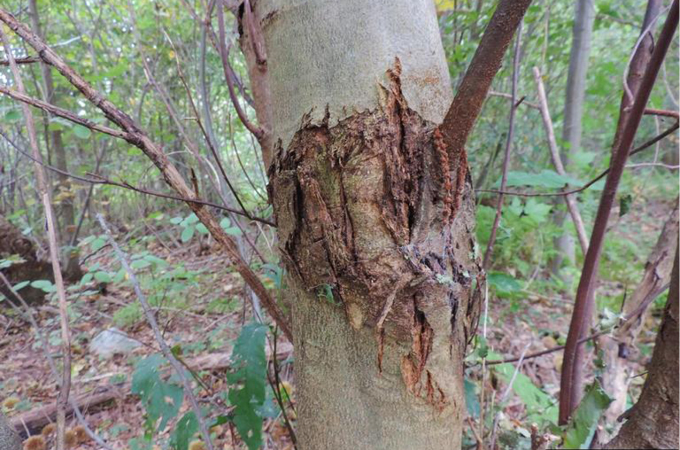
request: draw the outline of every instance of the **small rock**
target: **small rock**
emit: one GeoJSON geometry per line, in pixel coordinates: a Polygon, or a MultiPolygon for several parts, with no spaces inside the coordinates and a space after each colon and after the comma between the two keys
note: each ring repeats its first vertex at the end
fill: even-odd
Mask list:
{"type": "Polygon", "coordinates": [[[130,338],[123,332],[116,328],[110,328],[101,332],[96,336],[92,340],[89,345],[90,352],[95,354],[102,358],[107,359],[111,358],[115,354],[126,354],[131,352],[142,345],[139,342],[130,338]]]}

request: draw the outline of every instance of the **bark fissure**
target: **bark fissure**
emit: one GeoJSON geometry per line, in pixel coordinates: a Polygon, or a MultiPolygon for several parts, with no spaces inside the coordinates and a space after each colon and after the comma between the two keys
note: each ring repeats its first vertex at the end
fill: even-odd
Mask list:
{"type": "MultiPolygon", "coordinates": [[[[383,95],[378,110],[359,112],[329,127],[328,113],[321,123],[312,124],[306,116],[287,149],[278,142],[270,172],[270,194],[279,226],[280,245],[294,284],[321,302],[331,300],[333,307],[342,308],[347,321],[356,332],[363,328],[374,329],[377,346],[376,373],[382,377],[385,346],[401,346],[401,377],[409,393],[423,399],[437,411],[443,411],[455,396],[447,373],[442,380],[441,358],[453,359],[462,371],[462,352],[479,309],[471,305],[473,280],[478,278],[480,266],[474,251],[470,224],[474,222],[472,194],[464,151],[452,165],[441,133],[436,127],[409,108],[401,90],[399,60],[388,74],[388,86],[378,86],[383,95]],[[466,217],[457,223],[459,213],[466,217]]],[[[457,370],[449,365],[447,372],[457,370]]]]}

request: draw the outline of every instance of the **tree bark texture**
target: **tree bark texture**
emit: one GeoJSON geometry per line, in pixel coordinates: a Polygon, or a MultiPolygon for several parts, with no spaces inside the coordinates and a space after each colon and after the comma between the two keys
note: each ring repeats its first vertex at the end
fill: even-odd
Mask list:
{"type": "Polygon", "coordinates": [[[622,312],[624,317],[636,316],[625,323],[615,331],[613,335],[605,335],[598,339],[598,347],[603,350],[603,358],[607,369],[602,376],[602,385],[607,393],[613,400],[606,412],[607,421],[613,423],[625,411],[627,393],[632,374],[627,371],[623,362],[629,355],[650,309],[649,304],[662,288],[669,283],[672,273],[674,250],[679,230],[678,203],[676,199],[676,206],[669,216],[654,248],[648,258],[645,267],[645,271],[641,281],[634,291],[625,301],[622,312]]]}
{"type": "Polygon", "coordinates": [[[619,433],[605,448],[614,449],[624,448],[649,449],[667,449],[678,448],[679,420],[679,361],[678,352],[679,287],[677,235],[675,257],[669,294],[662,321],[657,337],[653,355],[646,381],[639,399],[632,409],[627,413],[628,419],[624,424],[619,433]]]}
{"type": "Polygon", "coordinates": [[[297,432],[301,449],[459,449],[464,411],[463,362],[465,347],[476,326],[482,277],[474,239],[474,201],[465,158],[452,169],[439,127],[451,102],[450,82],[432,1],[427,0],[382,2],[318,0],[260,0],[254,4],[266,45],[275,145],[269,188],[277,221],[280,250],[296,297],[293,308],[299,426],[297,432]]]}

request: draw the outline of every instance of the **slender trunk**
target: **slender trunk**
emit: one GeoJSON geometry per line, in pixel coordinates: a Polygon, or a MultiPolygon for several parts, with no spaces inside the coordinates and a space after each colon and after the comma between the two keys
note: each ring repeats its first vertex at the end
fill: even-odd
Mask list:
{"type": "Polygon", "coordinates": [[[678,204],[676,199],[676,205],[667,220],[656,244],[647,260],[643,277],[639,285],[625,301],[622,312],[623,317],[637,316],[617,329],[614,335],[605,335],[598,339],[598,347],[602,349],[606,369],[602,377],[602,386],[613,400],[606,413],[607,421],[613,424],[625,409],[628,389],[631,379],[631,375],[625,368],[624,359],[627,358],[645,320],[650,304],[659,293],[670,281],[673,262],[673,248],[678,236],[678,204]]]}
{"type": "Polygon", "coordinates": [[[679,420],[679,375],[678,371],[679,361],[678,353],[679,285],[679,269],[677,241],[676,235],[676,251],[671,283],[663,318],[657,337],[653,355],[646,381],[639,400],[627,414],[628,419],[622,427],[620,432],[605,448],[616,449],[621,448],[654,449],[678,448],[679,420]]]}
{"type": "MultiPolygon", "coordinates": [[[[582,122],[583,108],[586,86],[586,75],[591,45],[592,30],[595,16],[594,0],[578,0],[575,7],[575,16],[566,91],[563,133],[562,138],[567,146],[566,150],[562,152],[562,160],[568,174],[569,171],[569,162],[580,149],[582,132],[582,122]]],[[[555,239],[556,255],[551,263],[552,272],[556,275],[560,275],[560,269],[565,259],[569,260],[573,264],[575,260],[575,242],[572,233],[565,232],[555,239]]],[[[557,226],[562,229],[568,220],[567,212],[560,210],[555,213],[554,219],[557,226]]]]}
{"type": "Polygon", "coordinates": [[[270,171],[270,192],[277,220],[279,243],[296,299],[293,310],[299,426],[298,435],[300,449],[459,449],[464,411],[463,362],[465,345],[474,332],[479,303],[480,267],[474,244],[474,202],[466,165],[449,169],[448,154],[437,126],[442,122],[451,101],[450,81],[431,0],[403,0],[387,2],[312,0],[261,0],[255,3],[255,17],[260,17],[266,47],[273,122],[274,156],[270,171]]]}
{"type": "MultiPolygon", "coordinates": [[[[49,132],[51,147],[55,157],[55,165],[62,173],[57,174],[58,180],[57,193],[55,197],[59,198],[58,205],[58,215],[61,219],[60,226],[61,245],[69,245],[76,228],[75,223],[75,215],[73,202],[74,198],[69,177],[64,174],[68,172],[67,157],[62,138],[61,130],[54,129],[49,132]]],[[[44,63],[40,63],[43,82],[43,100],[51,104],[58,105],[50,66],[44,63]]],[[[65,277],[70,280],[78,280],[82,275],[79,263],[77,249],[68,247],[65,257],[65,277]]],[[[30,0],[29,3],[31,24],[33,29],[38,36],[43,37],[36,0],[30,0]]]]}

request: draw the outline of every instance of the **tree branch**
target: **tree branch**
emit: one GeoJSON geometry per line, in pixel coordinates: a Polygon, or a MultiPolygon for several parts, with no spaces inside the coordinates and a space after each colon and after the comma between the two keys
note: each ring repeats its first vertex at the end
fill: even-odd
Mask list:
{"type": "MultiPolygon", "coordinates": [[[[534,67],[534,75],[537,86],[541,114],[546,131],[548,143],[552,161],[558,174],[562,176],[566,176],[566,172],[563,165],[556,140],[552,121],[548,107],[547,99],[542,79],[541,74],[538,68],[534,67]]],[[[588,245],[588,238],[582,218],[580,214],[576,200],[572,194],[566,194],[564,198],[575,226],[580,244],[583,254],[587,253],[588,245]]]]}
{"type": "Polygon", "coordinates": [[[213,236],[221,245],[236,269],[259,298],[271,316],[292,343],[292,334],[283,314],[276,303],[258,277],[240,255],[235,241],[225,233],[212,213],[199,203],[194,202],[195,194],[159,145],[148,136],[131,117],[118,108],[66,64],[58,55],[27,27],[21,23],[10,13],[0,7],[0,19],[37,51],[41,58],[56,69],[92,103],[96,106],[113,122],[128,134],[126,140],[142,150],[160,170],[165,180],[181,197],[190,199],[187,203],[192,210],[213,236]]]}
{"type": "Polygon", "coordinates": [[[456,159],[450,156],[459,154],[463,151],[466,142],[480,113],[493,79],[500,68],[504,54],[514,34],[532,0],[501,0],[498,5],[483,35],[480,43],[452,103],[440,128],[444,136],[451,162],[456,159]]]}
{"type": "Polygon", "coordinates": [[[678,25],[678,0],[674,0],[663,29],[659,37],[635,98],[612,153],[612,162],[599,205],[590,242],[576,296],[575,304],[567,340],[561,377],[560,404],[559,423],[565,425],[576,407],[581,394],[579,388],[582,377],[582,350],[578,341],[585,333],[589,319],[592,315],[594,297],[592,293],[596,274],[607,228],[607,224],[616,195],[621,176],[625,167],[631,146],[659,71],[678,25]]]}

